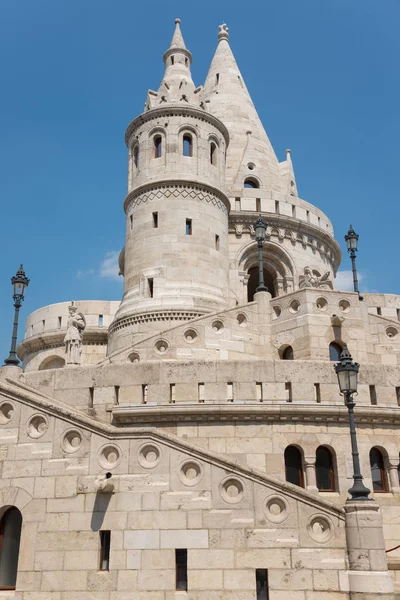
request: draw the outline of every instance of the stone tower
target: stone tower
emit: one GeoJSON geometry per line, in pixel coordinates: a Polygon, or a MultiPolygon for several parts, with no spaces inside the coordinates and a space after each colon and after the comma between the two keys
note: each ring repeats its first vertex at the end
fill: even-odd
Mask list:
{"type": "Polygon", "coordinates": [[[202,87],[195,87],[190,72],[191,54],[186,48],[180,29],[180,19],[175,20],[176,27],[170,47],[164,54],[165,75],[157,92],[149,91],[144,112],[129,124],[126,135],[129,159],[128,193],[124,203],[126,218],[126,243],[120,262],[125,284],[123,300],[110,329],[109,348],[110,353],[125,345],[130,336],[149,330],[161,330],[167,322],[172,325],[211,312],[223,309],[227,304],[228,272],[228,224],[229,200],[225,193],[225,158],[229,140],[228,132],[222,122],[207,110],[202,87]]]}

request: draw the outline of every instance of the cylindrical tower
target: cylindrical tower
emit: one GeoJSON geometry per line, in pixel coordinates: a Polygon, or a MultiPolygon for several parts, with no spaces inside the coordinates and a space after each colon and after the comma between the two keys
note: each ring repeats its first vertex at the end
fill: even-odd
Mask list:
{"type": "Polygon", "coordinates": [[[229,142],[227,130],[220,120],[208,113],[202,98],[202,88],[195,88],[190,73],[191,53],[185,48],[178,21],[171,46],[164,55],[166,72],[158,92],[149,92],[145,111],[130,124],[126,133],[129,160],[128,193],[124,203],[126,218],[126,244],[119,263],[124,277],[124,295],[119,309],[109,330],[109,355],[132,342],[137,334],[164,329],[168,325],[193,318],[202,314],[223,309],[226,305],[228,282],[228,223],[229,201],[224,192],[226,150],[229,142]]]}

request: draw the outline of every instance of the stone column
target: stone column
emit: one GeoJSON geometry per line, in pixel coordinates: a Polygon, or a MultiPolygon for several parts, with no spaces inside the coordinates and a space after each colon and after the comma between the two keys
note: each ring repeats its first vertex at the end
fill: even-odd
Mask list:
{"type": "Polygon", "coordinates": [[[399,473],[398,472],[399,459],[397,455],[397,457],[390,457],[389,455],[388,461],[388,465],[390,485],[390,490],[394,493],[400,493],[399,473]]]}
{"type": "Polygon", "coordinates": [[[341,590],[349,589],[350,600],[395,600],[393,581],[387,567],[383,529],[379,505],[373,501],[350,501],[345,504],[346,537],[349,563],[348,584],[344,580],[346,573],[342,574],[341,590]]]}
{"type": "Polygon", "coordinates": [[[305,476],[305,481],[306,489],[310,491],[318,491],[316,483],[316,474],[315,469],[316,459],[315,455],[311,456],[304,456],[305,476]]]}

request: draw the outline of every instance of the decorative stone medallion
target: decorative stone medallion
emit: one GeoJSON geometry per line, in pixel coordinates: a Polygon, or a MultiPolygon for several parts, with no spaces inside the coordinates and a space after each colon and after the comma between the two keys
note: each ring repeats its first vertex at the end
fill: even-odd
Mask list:
{"type": "Polygon", "coordinates": [[[62,449],[65,453],[72,454],[78,451],[81,446],[82,442],[82,436],[79,431],[74,429],[70,429],[65,432],[62,438],[61,445],[62,449]]]}
{"type": "Polygon", "coordinates": [[[28,436],[34,439],[38,439],[44,435],[48,429],[48,422],[47,418],[43,415],[34,415],[29,419],[27,429],[28,436]]]}
{"type": "Polygon", "coordinates": [[[318,543],[325,543],[329,541],[332,537],[333,533],[333,527],[329,519],[322,515],[316,515],[311,517],[307,525],[307,530],[308,534],[312,540],[318,543]]]}
{"type": "Polygon", "coordinates": [[[168,342],[164,339],[159,339],[155,344],[155,349],[157,353],[161,354],[165,354],[167,351],[169,347],[169,346],[168,342]]]}
{"type": "Polygon", "coordinates": [[[133,352],[128,355],[128,360],[133,363],[139,362],[140,360],[140,356],[137,352],[133,352]]]}
{"type": "Polygon", "coordinates": [[[104,469],[112,469],[118,466],[121,458],[121,451],[117,446],[113,445],[106,445],[99,449],[98,458],[98,462],[100,466],[104,469]]]}
{"type": "Polygon", "coordinates": [[[189,329],[184,332],[184,338],[187,343],[193,343],[197,340],[198,336],[197,332],[193,329],[189,329]]]}
{"type": "Polygon", "coordinates": [[[386,328],[386,335],[389,339],[393,340],[397,338],[398,336],[398,330],[397,328],[393,326],[390,326],[386,328]]]}
{"type": "Polygon", "coordinates": [[[270,496],[266,501],[264,507],[264,511],[265,515],[270,522],[275,523],[281,523],[287,519],[288,515],[288,506],[287,502],[283,497],[279,496],[270,496]]]}
{"type": "Polygon", "coordinates": [[[224,326],[223,322],[219,320],[215,320],[212,324],[212,329],[214,333],[222,333],[224,326]]]}
{"type": "Polygon", "coordinates": [[[183,462],[180,468],[179,478],[183,484],[190,487],[195,486],[201,481],[203,475],[201,465],[197,461],[191,460],[183,462]]]}
{"type": "Polygon", "coordinates": [[[0,424],[4,425],[9,423],[12,419],[14,411],[14,405],[10,402],[3,402],[0,406],[0,424]]]}
{"type": "Polygon", "coordinates": [[[228,477],[222,481],[219,487],[221,498],[227,503],[232,504],[236,504],[242,501],[244,497],[244,485],[240,480],[235,477],[228,477]]]}
{"type": "Polygon", "coordinates": [[[160,447],[152,443],[147,443],[140,447],[139,451],[138,460],[139,465],[147,469],[151,469],[156,467],[160,461],[161,457],[161,452],[160,447]]]}
{"type": "Polygon", "coordinates": [[[240,327],[246,327],[247,325],[247,318],[245,314],[243,313],[239,313],[237,316],[237,321],[240,327]]]}
{"type": "Polygon", "coordinates": [[[346,299],[344,298],[339,301],[339,307],[342,312],[347,314],[348,313],[349,313],[351,309],[351,305],[349,301],[346,299]]]}

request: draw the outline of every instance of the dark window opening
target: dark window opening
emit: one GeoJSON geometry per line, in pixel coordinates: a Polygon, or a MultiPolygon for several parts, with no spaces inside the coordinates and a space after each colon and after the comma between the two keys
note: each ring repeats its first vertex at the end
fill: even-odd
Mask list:
{"type": "Polygon", "coordinates": [[[171,383],[170,386],[170,395],[169,402],[171,403],[175,403],[175,384],[171,383]]]}
{"type": "Polygon", "coordinates": [[[160,135],[156,135],[154,138],[154,158],[160,158],[162,155],[162,138],[160,135]]]}
{"type": "Polygon", "coordinates": [[[240,196],[238,199],[236,196],[235,201],[235,209],[236,211],[240,211],[241,209],[241,201],[240,196]]]}
{"type": "Polygon", "coordinates": [[[247,178],[244,182],[244,188],[256,189],[259,188],[259,182],[251,178],[247,178]]]}
{"type": "Polygon", "coordinates": [[[175,549],[176,574],[176,590],[187,591],[188,587],[187,566],[187,549],[175,549]]]}
{"type": "Polygon", "coordinates": [[[279,201],[275,201],[275,213],[278,214],[279,214],[279,201]]]}
{"type": "Polygon", "coordinates": [[[396,387],[395,390],[397,403],[400,407],[400,387],[396,387]]]}
{"type": "Polygon", "coordinates": [[[295,218],[296,216],[296,209],[295,205],[292,205],[292,217],[295,218]]]}
{"type": "Polygon", "coordinates": [[[269,595],[268,574],[268,569],[256,569],[256,596],[257,600],[269,600],[269,595]]]}
{"type": "Polygon", "coordinates": [[[213,142],[211,142],[210,145],[210,163],[214,166],[218,165],[217,164],[217,151],[216,153],[217,148],[216,144],[213,142]]]}
{"type": "Polygon", "coordinates": [[[103,315],[99,315],[98,318],[98,325],[99,329],[101,327],[103,327],[103,315]]]}
{"type": "Polygon", "coordinates": [[[119,404],[119,396],[120,386],[116,385],[118,386],[114,386],[114,394],[115,404],[119,404]]]}
{"type": "Polygon", "coordinates": [[[94,387],[90,387],[89,390],[89,407],[92,408],[94,403],[94,387]]]}
{"type": "Polygon", "coordinates": [[[15,589],[17,576],[20,542],[22,523],[22,516],[18,508],[12,507],[5,512],[0,523],[0,589],[5,590],[11,590],[15,589]]]}
{"type": "Polygon", "coordinates": [[[188,66],[188,59],[189,58],[185,57],[185,66],[188,66]]]}
{"type": "Polygon", "coordinates": [[[293,446],[288,446],[285,450],[284,454],[285,466],[285,473],[286,481],[291,483],[300,487],[304,487],[304,481],[302,461],[302,456],[300,451],[297,447],[293,446]]]}
{"type": "MultiPolygon", "coordinates": [[[[248,302],[252,302],[254,300],[254,296],[259,283],[259,274],[258,267],[251,267],[248,272],[249,276],[247,286],[247,290],[248,302]]],[[[275,288],[275,281],[273,276],[268,270],[264,269],[263,274],[264,278],[264,282],[268,290],[272,297],[276,297],[275,288]]]]}
{"type": "Polygon", "coordinates": [[[148,388],[147,384],[142,384],[142,403],[145,404],[147,403],[148,388]]]}
{"type": "Polygon", "coordinates": [[[171,56],[171,65],[174,65],[174,56],[171,56]]]}
{"type": "Polygon", "coordinates": [[[318,490],[323,491],[335,491],[335,477],[333,463],[333,456],[329,449],[321,445],[316,452],[316,481],[318,490]]]}
{"type": "Polygon", "coordinates": [[[218,252],[220,248],[220,239],[219,235],[215,235],[215,248],[218,252]]]}
{"type": "Polygon", "coordinates": [[[62,324],[62,317],[58,317],[58,328],[61,328],[62,324]]]}
{"type": "Polygon", "coordinates": [[[152,213],[153,223],[153,228],[158,228],[158,212],[154,212],[152,213]]]}
{"type": "Polygon", "coordinates": [[[216,74],[215,84],[218,86],[219,84],[219,73],[216,74]]]}
{"type": "Polygon", "coordinates": [[[133,215],[130,215],[130,229],[133,230],[133,215]]]}
{"type": "Polygon", "coordinates": [[[329,346],[329,351],[330,361],[339,361],[340,359],[340,355],[342,351],[342,349],[340,345],[334,342],[331,342],[329,346]]]}
{"type": "Polygon", "coordinates": [[[100,537],[100,552],[99,571],[109,571],[110,553],[110,545],[111,533],[109,530],[99,531],[100,537]]]}
{"type": "Polygon", "coordinates": [[[370,450],[370,464],[372,480],[373,488],[373,492],[388,492],[388,486],[386,473],[383,456],[380,450],[375,447],[370,450]]]}
{"type": "Polygon", "coordinates": [[[148,278],[148,287],[149,295],[152,299],[153,298],[154,286],[154,282],[153,278],[148,278]]]}
{"type": "Polygon", "coordinates": [[[281,356],[282,360],[294,360],[294,354],[293,349],[291,346],[287,346],[283,351],[281,356]]]}
{"type": "Polygon", "coordinates": [[[317,403],[321,403],[321,397],[320,384],[316,383],[315,382],[314,387],[315,399],[317,403]]]}
{"type": "Polygon", "coordinates": [[[256,212],[260,213],[261,211],[261,200],[260,198],[256,198],[256,212]]]}
{"type": "Polygon", "coordinates": [[[139,165],[139,148],[137,145],[134,149],[133,154],[134,166],[135,164],[136,169],[138,169],[139,165]]]}
{"type": "Polygon", "coordinates": [[[189,134],[185,134],[183,137],[183,155],[187,157],[192,157],[193,155],[193,143],[192,136],[189,134]]]}
{"type": "Polygon", "coordinates": [[[377,400],[376,389],[375,385],[370,385],[369,387],[370,401],[371,405],[377,405],[377,400]]]}
{"type": "Polygon", "coordinates": [[[287,402],[291,402],[293,401],[292,390],[292,386],[291,382],[286,382],[285,385],[286,400],[287,402]]]}
{"type": "Polygon", "coordinates": [[[190,219],[186,219],[186,235],[192,235],[192,220],[190,219]]]}
{"type": "Polygon", "coordinates": [[[382,311],[381,307],[377,307],[377,314],[378,316],[382,316],[382,311]]]}

